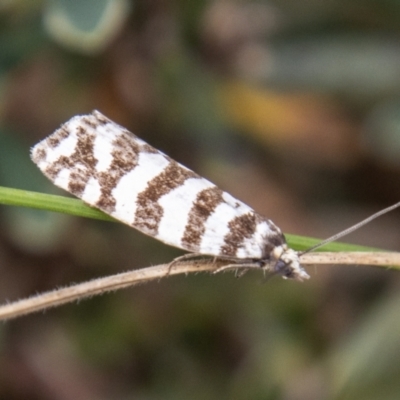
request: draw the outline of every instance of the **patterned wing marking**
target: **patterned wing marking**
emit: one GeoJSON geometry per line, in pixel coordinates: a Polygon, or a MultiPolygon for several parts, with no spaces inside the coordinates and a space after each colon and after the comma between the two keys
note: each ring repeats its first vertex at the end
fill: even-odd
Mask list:
{"type": "Polygon", "coordinates": [[[203,190],[198,193],[191,206],[188,216],[188,220],[181,240],[183,246],[191,251],[196,252],[200,252],[200,244],[205,231],[205,224],[207,220],[214,211],[217,206],[223,201],[223,191],[213,185],[209,188],[203,190]]]}
{"type": "MultiPolygon", "coordinates": [[[[230,223],[236,219],[248,215],[254,215],[255,213],[252,209],[243,203],[235,199],[224,191],[222,194],[222,200],[216,207],[214,211],[207,219],[205,223],[205,230],[200,245],[200,253],[216,255],[236,256],[233,251],[234,243],[229,244],[226,240],[236,235],[236,232],[231,231],[230,223]]],[[[248,256],[251,257],[257,258],[259,253],[248,256]]],[[[261,250],[262,243],[258,244],[261,250]]]]}
{"type": "MultiPolygon", "coordinates": [[[[253,213],[247,213],[236,217],[229,221],[228,226],[229,229],[227,233],[224,238],[224,243],[220,250],[220,253],[229,256],[236,256],[240,247],[246,239],[250,238],[254,239],[254,235],[257,227],[257,216],[253,213]]],[[[259,243],[256,243],[256,249],[252,249],[252,254],[260,253],[256,257],[261,259],[261,250],[259,247],[259,243]]],[[[247,251],[242,253],[243,255],[249,252],[247,251]]]]}
{"type": "MultiPolygon", "coordinates": [[[[136,213],[138,209],[137,197],[147,188],[149,183],[165,170],[170,163],[167,157],[160,153],[153,153],[143,152],[139,154],[137,167],[123,176],[112,192],[112,196],[117,200],[115,212],[111,215],[119,220],[126,223],[131,226],[136,228],[136,213]]],[[[143,229],[144,233],[149,234],[151,233],[143,229]]],[[[142,224],[142,229],[146,228],[142,224]]]]}
{"type": "Polygon", "coordinates": [[[164,214],[160,222],[157,238],[163,241],[168,240],[170,244],[175,243],[179,243],[179,247],[192,251],[193,247],[188,247],[186,243],[183,240],[189,221],[190,212],[199,193],[214,186],[211,182],[203,178],[195,177],[185,181],[182,185],[178,187],[166,194],[160,199],[159,203],[163,208],[164,214]]]}
{"type": "Polygon", "coordinates": [[[137,208],[135,216],[134,226],[138,229],[147,232],[149,235],[171,240],[171,243],[176,243],[180,236],[174,235],[178,229],[179,220],[186,218],[183,208],[189,201],[188,197],[189,193],[184,193],[175,200],[174,195],[178,189],[185,187],[187,182],[192,178],[196,181],[201,179],[194,173],[172,160],[161,173],[147,183],[146,188],[136,197],[137,208]],[[169,224],[165,222],[169,214],[172,214],[173,221],[169,224]],[[181,207],[180,213],[175,213],[174,208],[178,207],[178,201],[181,207]],[[171,227],[171,232],[166,232],[162,225],[167,225],[167,229],[171,227]]]}
{"type": "Polygon", "coordinates": [[[277,228],[279,232],[275,231],[273,222],[256,214],[256,224],[253,234],[249,230],[247,234],[245,234],[243,240],[239,241],[236,251],[236,257],[241,258],[254,258],[252,255],[260,252],[260,256],[256,257],[262,259],[267,259],[274,248],[278,246],[282,246],[286,244],[286,241],[283,234],[280,232],[279,228],[277,228]]]}

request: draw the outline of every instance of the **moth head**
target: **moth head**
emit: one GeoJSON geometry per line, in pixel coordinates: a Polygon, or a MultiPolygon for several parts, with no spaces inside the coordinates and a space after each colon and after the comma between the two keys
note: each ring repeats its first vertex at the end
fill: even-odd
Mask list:
{"type": "Polygon", "coordinates": [[[274,249],[272,253],[273,258],[276,260],[271,268],[271,273],[281,275],[285,279],[293,279],[298,281],[302,281],[308,279],[310,277],[307,273],[302,267],[299,260],[299,256],[297,252],[292,249],[288,248],[286,244],[285,245],[279,246],[274,249]]]}

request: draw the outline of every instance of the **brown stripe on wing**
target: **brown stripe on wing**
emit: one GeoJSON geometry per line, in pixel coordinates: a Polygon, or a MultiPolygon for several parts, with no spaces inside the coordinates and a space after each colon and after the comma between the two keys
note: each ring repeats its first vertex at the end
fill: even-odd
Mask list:
{"type": "Polygon", "coordinates": [[[199,192],[189,214],[187,223],[184,234],[182,238],[182,246],[187,249],[195,252],[199,250],[202,237],[205,231],[205,224],[209,216],[213,213],[217,206],[223,202],[223,191],[216,187],[212,187],[199,192]]]}
{"type": "Polygon", "coordinates": [[[89,179],[93,176],[97,162],[97,160],[94,156],[94,147],[95,135],[89,134],[87,132],[84,128],[80,126],[77,131],[78,142],[77,143],[75,152],[67,159],[70,164],[71,173],[68,186],[68,190],[77,197],[81,196],[89,179]]]}
{"type": "Polygon", "coordinates": [[[264,239],[264,243],[262,251],[262,255],[261,260],[267,261],[271,259],[271,254],[275,247],[281,246],[286,244],[286,239],[282,232],[271,220],[267,220],[271,233],[264,239]]]}
{"type": "Polygon", "coordinates": [[[44,160],[46,159],[47,155],[47,153],[46,148],[42,147],[35,147],[33,151],[32,152],[31,157],[34,163],[38,165],[44,160]]]}
{"type": "MultiPolygon", "coordinates": [[[[68,169],[71,171],[69,179],[68,188],[70,192],[80,198],[88,181],[93,174],[97,160],[94,156],[93,150],[95,137],[94,135],[90,135],[83,127],[79,127],[77,131],[78,140],[74,152],[69,156],[60,156],[58,160],[49,165],[44,172],[53,182],[61,170],[68,169]]],[[[60,132],[65,132],[62,128],[60,132]]]]}
{"type": "Polygon", "coordinates": [[[224,240],[225,244],[220,248],[221,255],[235,257],[238,249],[243,243],[245,239],[252,237],[256,229],[258,223],[256,214],[252,213],[249,213],[236,217],[230,221],[228,225],[229,229],[229,233],[225,236],[224,240]]]}
{"type": "Polygon", "coordinates": [[[145,232],[150,235],[155,236],[158,231],[158,226],[163,214],[163,208],[158,204],[158,200],[163,196],[183,184],[186,179],[193,178],[200,178],[197,174],[183,167],[175,161],[171,160],[169,165],[157,176],[149,182],[145,190],[140,193],[137,197],[137,209],[135,215],[135,219],[132,225],[136,228],[145,232]]]}
{"type": "MultiPolygon", "coordinates": [[[[47,149],[53,149],[59,145],[62,141],[68,137],[72,133],[66,128],[66,124],[64,124],[50,136],[38,145],[40,146],[35,146],[34,150],[31,155],[33,162],[38,165],[43,161],[46,160],[47,154],[47,149]]],[[[42,172],[50,179],[54,181],[54,179],[62,168],[51,168],[49,167],[42,172]]]]}
{"type": "Polygon", "coordinates": [[[135,140],[129,131],[124,132],[115,139],[112,144],[113,148],[112,155],[112,161],[107,171],[98,173],[97,177],[101,188],[101,196],[95,205],[107,213],[111,213],[115,210],[116,200],[112,194],[113,189],[117,186],[121,178],[126,174],[133,170],[138,164],[139,153],[141,152],[141,147],[135,140]]]}
{"type": "Polygon", "coordinates": [[[57,130],[54,134],[47,138],[46,142],[50,148],[54,148],[58,146],[59,145],[61,141],[65,140],[72,133],[67,129],[66,129],[64,124],[62,127],[57,130]]]}

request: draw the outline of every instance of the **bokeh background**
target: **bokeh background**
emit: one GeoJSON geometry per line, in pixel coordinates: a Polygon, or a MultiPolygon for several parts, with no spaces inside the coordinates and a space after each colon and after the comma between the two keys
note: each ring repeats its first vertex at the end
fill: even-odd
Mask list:
{"type": "MultiPolygon", "coordinates": [[[[0,4],[0,186],[61,194],[29,160],[29,148],[75,114],[87,113],[96,108],[273,220],[285,232],[324,238],[400,199],[400,2],[396,0],[288,0],[250,1],[2,0],[0,4]]],[[[308,270],[313,279],[302,284],[275,278],[262,285],[262,274],[250,273],[237,280],[230,274],[174,277],[11,321],[0,326],[0,399],[289,399],[400,399],[400,273],[380,268],[333,266],[308,270]]],[[[183,253],[121,225],[20,208],[0,206],[0,300],[5,303],[64,285],[168,261],[183,253]]],[[[400,248],[400,212],[393,212],[346,238],[349,242],[396,250],[400,248]]]]}

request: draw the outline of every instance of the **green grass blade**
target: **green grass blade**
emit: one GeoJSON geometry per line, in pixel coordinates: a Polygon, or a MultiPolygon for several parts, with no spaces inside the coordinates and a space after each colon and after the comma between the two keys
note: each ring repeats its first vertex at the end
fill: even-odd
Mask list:
{"type": "MultiPolygon", "coordinates": [[[[317,251],[336,252],[345,252],[366,251],[370,252],[373,251],[386,251],[381,249],[351,244],[339,242],[331,242],[318,249],[317,251]]],[[[294,249],[300,251],[306,250],[315,245],[321,242],[321,239],[301,236],[288,234],[285,234],[288,244],[294,249]]]]}
{"type": "MultiPolygon", "coordinates": [[[[62,213],[82,217],[116,222],[116,220],[100,211],[87,205],[80,200],[62,196],[46,194],[10,188],[0,187],[0,204],[13,206],[26,207],[43,210],[62,213]]],[[[318,251],[332,251],[336,252],[343,251],[379,251],[379,249],[356,245],[337,242],[333,242],[324,246],[318,251]]],[[[305,250],[320,242],[320,239],[287,234],[286,237],[290,246],[297,250],[305,250]]]]}
{"type": "Polygon", "coordinates": [[[46,194],[10,188],[0,187],[0,204],[13,206],[26,207],[43,210],[62,213],[76,216],[116,222],[116,220],[100,211],[94,208],[88,206],[80,200],[62,196],[46,194]]]}

